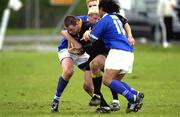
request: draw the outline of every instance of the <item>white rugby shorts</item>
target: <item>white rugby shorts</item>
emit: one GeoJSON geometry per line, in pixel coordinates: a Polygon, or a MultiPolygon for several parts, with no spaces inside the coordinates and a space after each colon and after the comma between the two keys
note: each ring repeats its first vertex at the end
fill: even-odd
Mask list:
{"type": "Polygon", "coordinates": [[[89,57],[89,55],[85,52],[84,54],[80,55],[75,55],[68,52],[68,49],[62,49],[62,50],[58,52],[59,61],[61,62],[64,58],[71,58],[74,62],[74,64],[78,66],[79,65],[80,65],[88,61],[89,57]]]}
{"type": "Polygon", "coordinates": [[[128,73],[132,73],[133,64],[134,58],[134,53],[132,52],[130,52],[122,50],[114,49],[110,49],[110,50],[107,57],[105,64],[105,69],[120,70],[121,70],[121,73],[120,74],[128,73]]]}

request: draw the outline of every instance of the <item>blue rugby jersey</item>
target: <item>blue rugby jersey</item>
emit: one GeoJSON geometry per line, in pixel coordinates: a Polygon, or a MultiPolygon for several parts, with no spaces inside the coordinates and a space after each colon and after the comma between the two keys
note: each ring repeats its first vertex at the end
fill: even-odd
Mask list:
{"type": "MultiPolygon", "coordinates": [[[[68,43],[67,38],[66,40],[63,36],[62,40],[61,38],[58,46],[58,51],[62,50],[63,49],[68,48],[68,43]]],[[[80,18],[83,22],[86,21],[87,21],[87,16],[83,15],[84,16],[76,16],[76,18],[80,18]]]]}
{"type": "Polygon", "coordinates": [[[121,21],[116,15],[112,14],[105,14],[94,26],[91,33],[91,37],[93,40],[94,41],[100,39],[102,39],[104,43],[106,48],[109,49],[118,49],[133,52],[133,48],[128,41],[123,27],[123,23],[121,21]]]}

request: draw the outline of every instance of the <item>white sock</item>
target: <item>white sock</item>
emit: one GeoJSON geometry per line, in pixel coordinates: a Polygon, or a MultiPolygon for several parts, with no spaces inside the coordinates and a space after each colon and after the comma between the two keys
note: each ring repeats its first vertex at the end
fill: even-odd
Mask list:
{"type": "Polygon", "coordinates": [[[119,101],[120,100],[114,100],[113,98],[113,103],[117,103],[120,104],[119,101]]]}

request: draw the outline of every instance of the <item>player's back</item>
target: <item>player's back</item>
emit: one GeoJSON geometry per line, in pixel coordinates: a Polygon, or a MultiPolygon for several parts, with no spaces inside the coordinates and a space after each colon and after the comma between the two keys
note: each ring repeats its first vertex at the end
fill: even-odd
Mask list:
{"type": "Polygon", "coordinates": [[[128,41],[128,40],[124,32],[123,23],[121,21],[116,15],[112,14],[106,14],[99,22],[95,24],[91,33],[91,37],[95,39],[96,41],[98,38],[102,39],[106,47],[106,48],[113,49],[120,49],[129,51],[133,51],[133,49],[129,42],[128,41]]]}

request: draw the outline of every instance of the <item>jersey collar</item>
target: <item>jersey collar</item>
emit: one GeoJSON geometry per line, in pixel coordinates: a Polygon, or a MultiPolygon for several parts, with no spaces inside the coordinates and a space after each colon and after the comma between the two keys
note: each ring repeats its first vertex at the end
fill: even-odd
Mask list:
{"type": "Polygon", "coordinates": [[[83,21],[82,23],[82,19],[79,19],[79,30],[78,31],[80,32],[82,27],[83,21]]]}
{"type": "Polygon", "coordinates": [[[105,13],[102,17],[103,18],[107,15],[109,14],[105,13]]]}

